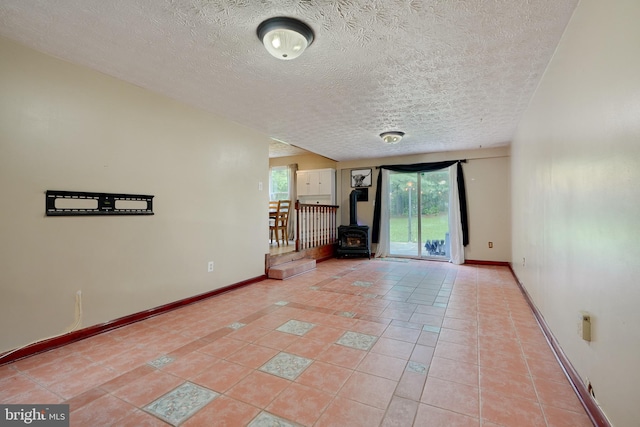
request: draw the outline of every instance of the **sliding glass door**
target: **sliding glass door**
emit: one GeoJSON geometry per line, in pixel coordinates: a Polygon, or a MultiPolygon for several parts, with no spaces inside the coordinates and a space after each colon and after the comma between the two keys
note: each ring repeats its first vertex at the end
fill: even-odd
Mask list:
{"type": "Polygon", "coordinates": [[[439,171],[414,173],[389,172],[389,191],[390,195],[389,206],[390,255],[431,258],[438,259],[449,259],[449,172],[447,168],[439,171]]]}

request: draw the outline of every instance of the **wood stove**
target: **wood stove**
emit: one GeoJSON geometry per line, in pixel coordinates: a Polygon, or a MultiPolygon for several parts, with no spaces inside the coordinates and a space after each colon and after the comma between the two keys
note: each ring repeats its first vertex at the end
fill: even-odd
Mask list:
{"type": "Polygon", "coordinates": [[[357,220],[357,200],[358,190],[353,190],[350,194],[350,224],[347,226],[338,226],[338,242],[337,257],[364,256],[370,258],[369,237],[369,227],[365,225],[358,225],[357,220]]]}

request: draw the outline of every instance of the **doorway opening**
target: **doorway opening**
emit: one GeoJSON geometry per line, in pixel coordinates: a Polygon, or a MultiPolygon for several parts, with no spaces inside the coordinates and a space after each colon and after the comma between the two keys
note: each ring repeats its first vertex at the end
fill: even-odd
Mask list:
{"type": "Polygon", "coordinates": [[[450,181],[448,168],[430,172],[390,172],[389,177],[389,220],[390,242],[389,251],[391,256],[401,256],[440,260],[450,260],[449,209],[449,189],[450,181]]]}

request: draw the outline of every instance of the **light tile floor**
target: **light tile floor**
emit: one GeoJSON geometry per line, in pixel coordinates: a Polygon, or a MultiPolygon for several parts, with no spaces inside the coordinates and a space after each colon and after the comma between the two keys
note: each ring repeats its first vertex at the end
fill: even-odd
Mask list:
{"type": "Polygon", "coordinates": [[[588,426],[592,425],[552,353],[509,270],[503,267],[461,266],[429,261],[351,259],[322,262],[312,272],[284,281],[266,280],[171,312],[0,367],[0,403],[70,403],[72,426],[317,426],[516,426],[588,426]]]}
{"type": "Polygon", "coordinates": [[[269,241],[270,253],[272,256],[284,254],[291,252],[295,252],[295,240],[291,240],[286,243],[288,244],[283,244],[281,240],[280,244],[279,246],[275,240],[273,241],[269,241]]]}

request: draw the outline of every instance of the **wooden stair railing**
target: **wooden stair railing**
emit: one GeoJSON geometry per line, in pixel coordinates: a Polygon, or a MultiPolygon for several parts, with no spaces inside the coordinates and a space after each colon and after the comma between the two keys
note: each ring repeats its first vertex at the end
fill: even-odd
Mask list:
{"type": "Polygon", "coordinates": [[[296,212],[296,251],[308,249],[336,243],[337,239],[337,210],[340,206],[331,205],[303,204],[296,200],[295,208],[296,212]]]}

